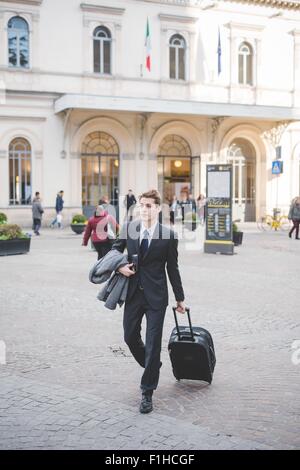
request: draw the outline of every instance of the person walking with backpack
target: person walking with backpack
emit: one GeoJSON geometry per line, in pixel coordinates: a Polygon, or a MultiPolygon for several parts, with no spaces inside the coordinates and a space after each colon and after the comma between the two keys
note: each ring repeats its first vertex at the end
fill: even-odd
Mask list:
{"type": "Polygon", "coordinates": [[[56,199],[55,209],[56,211],[56,215],[55,219],[51,222],[50,227],[53,229],[56,223],[58,224],[58,228],[61,228],[62,226],[62,214],[64,203],[63,197],[64,193],[64,191],[62,190],[58,192],[56,199]]]}
{"type": "Polygon", "coordinates": [[[32,205],[33,229],[34,233],[38,236],[41,235],[39,231],[41,227],[42,216],[44,212],[41,202],[40,193],[36,192],[33,200],[32,205]]]}
{"type": "Polygon", "coordinates": [[[288,217],[289,220],[292,220],[293,224],[293,226],[289,233],[289,237],[292,238],[292,234],[294,230],[296,231],[295,235],[295,239],[299,240],[299,234],[300,214],[300,197],[297,197],[292,200],[288,217]]]}

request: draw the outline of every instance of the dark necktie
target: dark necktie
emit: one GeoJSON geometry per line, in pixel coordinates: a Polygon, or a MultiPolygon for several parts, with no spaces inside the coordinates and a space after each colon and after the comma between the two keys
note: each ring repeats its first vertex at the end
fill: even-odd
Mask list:
{"type": "Polygon", "coordinates": [[[146,229],[145,231],[144,229],[143,236],[140,246],[140,250],[142,257],[144,257],[148,249],[149,243],[148,236],[149,238],[149,233],[146,229]]]}

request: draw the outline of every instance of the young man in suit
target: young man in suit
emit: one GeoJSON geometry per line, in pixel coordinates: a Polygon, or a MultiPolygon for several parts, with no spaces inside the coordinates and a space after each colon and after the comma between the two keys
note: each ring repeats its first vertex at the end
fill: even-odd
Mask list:
{"type": "Polygon", "coordinates": [[[130,278],[124,312],[123,324],[125,341],[137,362],[145,369],[141,379],[142,400],[140,406],[140,413],[148,413],[152,411],[152,395],[158,384],[160,368],[162,364],[160,358],[163,325],[168,299],[168,291],[165,267],[167,268],[168,276],[171,283],[177,304],[177,311],[185,314],[184,295],[178,265],[178,240],[176,234],[170,228],[159,223],[159,213],[161,209],[161,198],[159,192],[155,190],[151,190],[139,196],[140,220],[135,220],[124,225],[118,239],[111,248],[122,252],[127,248],[129,261],[133,260],[133,255],[138,255],[138,265],[136,271],[132,262],[120,268],[119,272],[130,278]],[[147,324],[146,331],[146,339],[144,344],[141,337],[141,323],[144,315],[146,315],[147,324]]]}

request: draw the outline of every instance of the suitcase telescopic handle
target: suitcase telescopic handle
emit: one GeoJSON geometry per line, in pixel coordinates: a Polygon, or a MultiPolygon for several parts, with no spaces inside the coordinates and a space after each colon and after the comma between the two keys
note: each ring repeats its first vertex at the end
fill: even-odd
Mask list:
{"type": "MultiPolygon", "coordinates": [[[[185,310],[187,314],[188,318],[189,325],[192,339],[192,341],[195,341],[192,326],[190,314],[190,310],[187,306],[185,309],[185,310]]],[[[173,307],[173,310],[176,327],[178,336],[178,339],[181,340],[181,337],[178,323],[176,311],[176,307],[173,307]]]]}

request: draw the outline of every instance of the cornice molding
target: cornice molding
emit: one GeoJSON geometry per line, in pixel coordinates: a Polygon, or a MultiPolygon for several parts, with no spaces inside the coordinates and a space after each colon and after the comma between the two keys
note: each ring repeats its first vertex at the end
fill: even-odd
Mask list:
{"type": "Polygon", "coordinates": [[[289,33],[295,37],[300,37],[300,29],[294,29],[289,32],[289,33]]]}
{"type": "Polygon", "coordinates": [[[43,0],[0,0],[0,4],[1,3],[18,4],[29,5],[33,6],[31,5],[39,6],[42,4],[43,0]]]}
{"type": "Polygon", "coordinates": [[[243,31],[249,31],[262,32],[265,28],[265,26],[263,25],[250,24],[233,22],[230,22],[224,25],[224,26],[230,28],[228,29],[243,31]]]}
{"type": "Polygon", "coordinates": [[[197,17],[186,16],[178,15],[165,14],[161,13],[159,16],[160,20],[166,22],[173,22],[189,24],[193,24],[197,22],[199,18],[197,17]]]}
{"type": "Polygon", "coordinates": [[[251,5],[256,5],[266,7],[280,8],[288,10],[295,10],[300,11],[300,1],[298,0],[226,0],[235,3],[241,3],[251,5]]]}
{"type": "Polygon", "coordinates": [[[208,2],[208,0],[135,0],[140,2],[143,1],[147,3],[155,3],[164,5],[188,7],[197,7],[203,9],[209,4],[212,7],[214,3],[216,7],[218,4],[227,3],[241,3],[241,4],[266,7],[288,10],[300,11],[300,0],[213,0],[212,2],[208,2]]]}
{"type": "Polygon", "coordinates": [[[0,115],[0,121],[4,120],[23,121],[28,121],[43,122],[47,120],[47,118],[45,117],[31,116],[9,115],[0,115]]]}
{"type": "Polygon", "coordinates": [[[115,15],[120,16],[124,14],[125,10],[125,8],[110,7],[105,5],[98,5],[85,3],[81,3],[80,6],[81,10],[85,12],[94,13],[99,13],[104,14],[115,15]]]}

